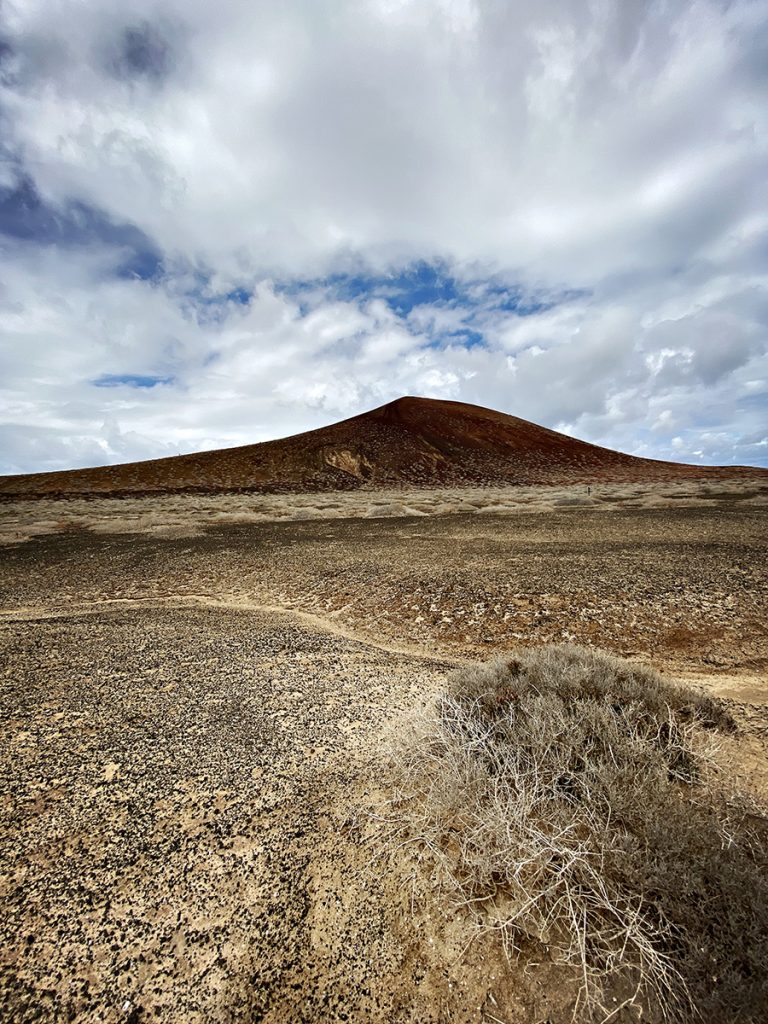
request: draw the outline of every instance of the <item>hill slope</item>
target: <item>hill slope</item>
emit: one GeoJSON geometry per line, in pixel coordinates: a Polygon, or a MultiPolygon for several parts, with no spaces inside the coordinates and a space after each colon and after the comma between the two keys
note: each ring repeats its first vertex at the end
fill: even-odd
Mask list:
{"type": "Polygon", "coordinates": [[[733,467],[698,467],[637,458],[581,441],[506,414],[458,402],[405,397],[363,414],[326,427],[278,440],[233,448],[120,465],[79,470],[0,477],[0,498],[23,497],[237,491],[316,491],[409,486],[449,487],[456,486],[555,484],[597,481],[661,481],[742,476],[768,476],[768,470],[733,467]]]}

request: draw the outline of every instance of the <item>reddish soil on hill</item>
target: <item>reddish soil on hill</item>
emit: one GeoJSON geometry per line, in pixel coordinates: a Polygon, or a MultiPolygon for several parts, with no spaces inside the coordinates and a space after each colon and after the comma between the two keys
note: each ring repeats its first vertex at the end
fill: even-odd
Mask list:
{"type": "Polygon", "coordinates": [[[283,439],[234,448],[120,465],[69,471],[0,477],[0,498],[89,495],[118,495],[187,492],[210,493],[227,491],[302,492],[410,486],[455,487],[638,481],[645,482],[734,477],[768,477],[768,470],[739,467],[699,467],[638,458],[596,446],[503,413],[457,402],[404,397],[374,410],[332,425],[283,439]]]}

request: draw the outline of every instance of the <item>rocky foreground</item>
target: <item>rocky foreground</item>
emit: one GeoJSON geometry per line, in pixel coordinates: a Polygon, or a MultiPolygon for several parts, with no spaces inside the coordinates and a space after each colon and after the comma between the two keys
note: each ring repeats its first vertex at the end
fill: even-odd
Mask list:
{"type": "Polygon", "coordinates": [[[244,1020],[397,1019],[399,982],[406,982],[408,950],[384,924],[382,906],[399,903],[379,880],[377,893],[366,893],[366,882],[344,848],[366,749],[394,712],[432,692],[442,676],[442,665],[396,656],[298,624],[288,615],[176,609],[10,620],[1,624],[4,662],[2,730],[7,739],[0,778],[4,808],[1,836],[3,904],[0,1000],[3,1021],[244,1020]]]}
{"type": "Polygon", "coordinates": [[[385,850],[386,737],[393,724],[435,697],[456,659],[487,657],[521,645],[568,638],[655,663],[726,695],[741,727],[738,750],[743,778],[764,789],[768,762],[765,510],[733,501],[710,508],[623,509],[609,514],[580,508],[538,513],[206,525],[176,538],[66,528],[4,547],[3,556],[0,794],[4,810],[0,825],[0,1018],[4,1021],[120,1022],[339,1021],[523,1022],[565,1019],[575,980],[543,963],[533,971],[506,963],[498,943],[468,941],[459,921],[444,919],[413,854],[385,850]]]}

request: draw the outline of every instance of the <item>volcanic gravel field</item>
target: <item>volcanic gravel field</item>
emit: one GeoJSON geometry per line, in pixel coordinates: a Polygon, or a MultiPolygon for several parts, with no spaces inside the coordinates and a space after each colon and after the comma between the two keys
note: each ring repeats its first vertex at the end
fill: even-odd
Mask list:
{"type": "Polygon", "coordinates": [[[403,968],[404,953],[382,926],[381,912],[356,884],[352,865],[344,883],[367,911],[355,922],[340,912],[333,934],[328,926],[332,913],[315,904],[326,886],[335,901],[342,897],[327,881],[334,869],[333,833],[346,822],[328,820],[337,806],[350,807],[365,747],[395,710],[425,697],[441,677],[440,666],[386,654],[291,621],[286,615],[171,609],[135,610],[3,624],[3,654],[14,669],[3,685],[4,733],[12,739],[3,759],[2,786],[5,809],[2,843],[4,913],[1,993],[4,1020],[343,1020],[347,1014],[395,1019],[394,999],[374,999],[364,978],[375,961],[380,983],[403,968]]]}
{"type": "Polygon", "coordinates": [[[385,856],[373,808],[387,798],[380,753],[397,717],[434,699],[454,662],[566,638],[646,661],[726,696],[744,731],[743,770],[765,787],[768,679],[766,510],[727,497],[705,507],[623,508],[607,511],[577,507],[551,511],[218,524],[198,520],[190,497],[191,535],[167,537],[72,528],[65,503],[56,504],[61,529],[0,548],[3,566],[0,797],[4,810],[0,827],[0,1018],[4,1021],[271,1021],[560,1021],[570,989],[553,983],[546,964],[528,974],[508,965],[485,939],[467,948],[457,922],[434,920],[429,887],[410,858],[385,856]]]}

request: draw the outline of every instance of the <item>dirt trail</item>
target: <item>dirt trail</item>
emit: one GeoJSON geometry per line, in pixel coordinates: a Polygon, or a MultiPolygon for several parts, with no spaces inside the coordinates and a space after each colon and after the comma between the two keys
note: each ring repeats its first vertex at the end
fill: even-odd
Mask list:
{"type": "Polygon", "coordinates": [[[585,510],[511,514],[465,514],[403,518],[225,524],[194,523],[196,535],[170,539],[144,535],[67,530],[1,548],[0,604],[8,609],[44,605],[70,607],[111,601],[177,598],[197,594],[233,605],[287,608],[313,615],[351,633],[397,649],[456,658],[483,658],[522,644],[574,641],[653,663],[663,671],[761,676],[768,671],[765,622],[768,617],[768,566],[765,549],[766,511],[735,501],[715,509],[628,509],[612,512],[585,510]]]}
{"type": "Polygon", "coordinates": [[[202,594],[180,594],[159,598],[115,598],[69,605],[49,605],[27,606],[11,609],[0,609],[0,621],[20,622],[70,618],[91,614],[100,614],[113,609],[166,609],[209,608],[279,616],[313,627],[333,636],[357,642],[376,651],[405,656],[415,660],[442,664],[452,667],[467,663],[472,659],[460,658],[440,653],[427,654],[415,645],[398,645],[373,640],[339,624],[334,614],[325,616],[290,608],[240,599],[234,600],[202,594]]]}
{"type": "MultiPolygon", "coordinates": [[[[395,644],[374,640],[369,636],[339,623],[337,613],[322,615],[291,608],[241,599],[234,600],[203,594],[180,594],[159,598],[115,598],[69,605],[50,605],[24,606],[12,609],[0,609],[0,621],[23,622],[67,618],[90,614],[100,614],[113,608],[160,609],[211,608],[284,616],[337,637],[358,642],[377,651],[445,665],[448,669],[472,662],[474,658],[463,658],[437,650],[429,654],[416,645],[395,644]]],[[[768,683],[764,675],[753,674],[713,673],[679,670],[674,675],[680,681],[726,699],[763,706],[768,705],[768,683]]]]}

